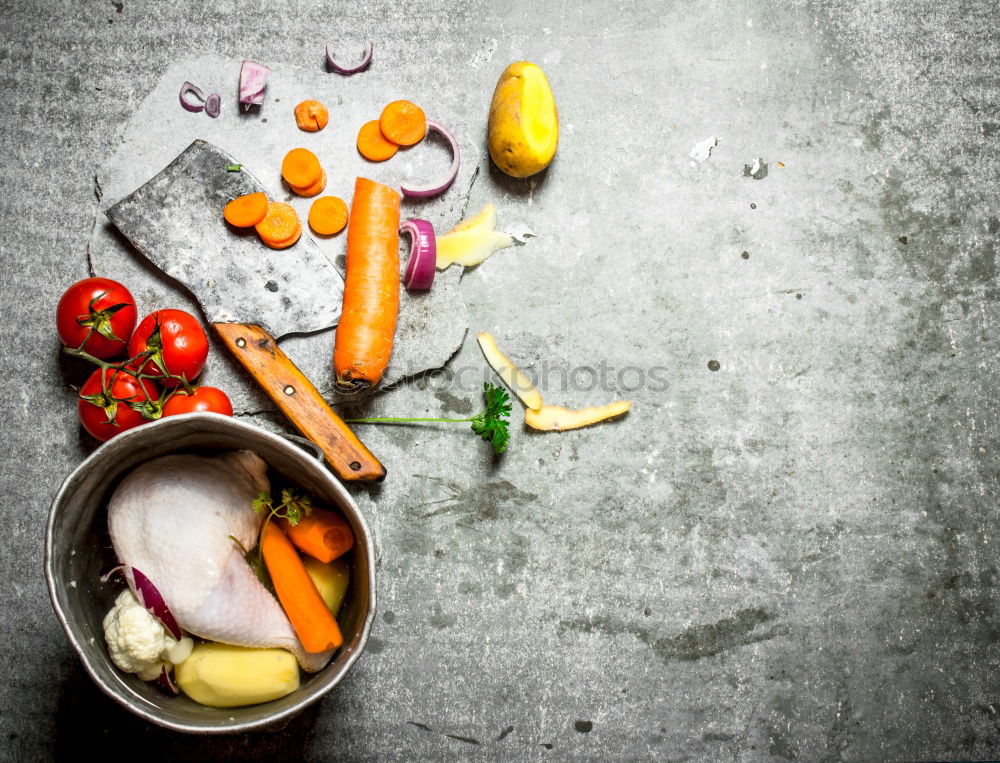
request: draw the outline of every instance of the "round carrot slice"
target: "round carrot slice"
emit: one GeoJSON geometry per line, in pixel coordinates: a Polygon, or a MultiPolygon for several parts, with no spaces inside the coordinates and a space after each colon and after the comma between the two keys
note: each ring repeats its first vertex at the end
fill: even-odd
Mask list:
{"type": "Polygon", "coordinates": [[[400,147],[385,138],[381,131],[379,120],[373,120],[364,124],[359,131],[357,139],[357,147],[362,156],[370,161],[379,162],[387,160],[394,156],[400,147]]]}
{"type": "Polygon", "coordinates": [[[295,108],[295,116],[297,125],[301,130],[309,132],[317,132],[325,127],[328,123],[329,117],[329,113],[324,104],[319,101],[310,99],[299,103],[295,108]]]}
{"type": "Polygon", "coordinates": [[[312,152],[304,148],[295,148],[288,152],[282,162],[282,175],[289,185],[295,187],[308,188],[318,181],[322,174],[322,168],[318,159],[312,152]]]}
{"type": "Polygon", "coordinates": [[[271,249],[283,249],[291,246],[297,242],[301,235],[301,224],[296,233],[288,239],[281,241],[274,241],[263,236],[260,236],[262,242],[271,249]]]}
{"type": "Polygon", "coordinates": [[[420,142],[426,134],[426,118],[422,109],[411,102],[404,100],[397,100],[386,105],[381,114],[379,121],[380,130],[386,139],[402,146],[410,146],[420,142]]]}
{"type": "Polygon", "coordinates": [[[301,222],[296,211],[291,205],[281,202],[269,202],[267,216],[255,226],[257,233],[267,246],[278,249],[290,246],[296,242],[301,235],[302,229],[301,222]]]}
{"type": "Polygon", "coordinates": [[[309,224],[313,231],[321,235],[333,235],[338,233],[346,226],[348,219],[348,209],[346,204],[342,199],[332,196],[326,196],[315,200],[311,205],[308,217],[309,224]]]}
{"type": "Polygon", "coordinates": [[[318,181],[309,187],[303,188],[295,186],[290,186],[293,192],[302,197],[310,197],[318,195],[325,189],[327,181],[327,177],[324,171],[318,181]]]}
{"type": "Polygon", "coordinates": [[[248,194],[236,198],[227,203],[224,209],[224,219],[235,227],[249,227],[254,226],[266,217],[268,209],[268,200],[264,192],[248,194]]]}

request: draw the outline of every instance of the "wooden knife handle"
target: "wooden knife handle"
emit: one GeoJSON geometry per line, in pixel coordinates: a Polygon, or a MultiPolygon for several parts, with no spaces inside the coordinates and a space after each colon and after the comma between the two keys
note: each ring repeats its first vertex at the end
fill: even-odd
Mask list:
{"type": "Polygon", "coordinates": [[[230,351],[284,413],[304,435],[320,447],[329,463],[340,478],[346,481],[381,481],[386,476],[386,470],[326,402],[316,389],[280,348],[272,337],[263,329],[254,325],[216,322],[213,326],[230,351]]]}

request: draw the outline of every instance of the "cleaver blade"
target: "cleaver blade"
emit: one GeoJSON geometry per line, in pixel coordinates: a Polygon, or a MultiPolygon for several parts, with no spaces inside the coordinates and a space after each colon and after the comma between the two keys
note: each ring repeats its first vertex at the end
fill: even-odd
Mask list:
{"type": "Polygon", "coordinates": [[[258,324],[276,339],[292,334],[309,333],[333,327],[339,318],[344,284],[342,276],[309,236],[304,234],[294,246],[277,251],[264,246],[253,231],[230,228],[221,215],[226,202],[238,196],[263,191],[261,183],[246,170],[228,171],[226,166],[239,164],[232,156],[204,140],[195,140],[169,165],[135,191],[106,210],[107,216],[134,246],[160,270],[185,286],[196,298],[210,323],[258,324]]]}
{"type": "Polygon", "coordinates": [[[276,338],[290,334],[312,332],[335,325],[342,301],[343,279],[308,235],[286,250],[270,250],[253,233],[229,229],[222,216],[225,203],[238,196],[263,190],[261,184],[247,172],[226,170],[236,160],[206,141],[196,140],[160,173],[106,211],[109,218],[129,240],[155,266],[190,289],[226,348],[304,435],[317,444],[339,477],[346,481],[380,481],[387,470],[363,444],[277,344],[276,338]]]}

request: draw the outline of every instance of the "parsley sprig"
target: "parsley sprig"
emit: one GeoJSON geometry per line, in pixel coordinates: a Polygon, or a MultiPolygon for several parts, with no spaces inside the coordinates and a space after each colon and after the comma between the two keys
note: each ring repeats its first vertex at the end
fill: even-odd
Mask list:
{"type": "Polygon", "coordinates": [[[284,488],[281,493],[281,502],[275,506],[269,493],[263,490],[253,502],[253,509],[259,514],[267,513],[265,524],[273,518],[285,518],[293,526],[298,525],[303,518],[310,515],[313,509],[311,496],[305,493],[301,494],[290,488],[284,488]]]}
{"type": "Polygon", "coordinates": [[[509,423],[507,419],[512,409],[507,390],[487,382],[484,385],[485,408],[473,417],[456,419],[433,417],[377,417],[345,419],[346,423],[388,423],[392,424],[407,423],[470,423],[472,431],[490,444],[495,454],[500,454],[506,450],[509,439],[509,423]]]}
{"type": "MultiPolygon", "coordinates": [[[[303,519],[311,514],[313,509],[312,498],[309,494],[298,492],[290,488],[284,488],[281,492],[281,501],[275,505],[269,492],[263,491],[252,502],[253,509],[259,514],[267,514],[259,531],[256,552],[252,558],[249,552],[240,544],[248,561],[260,580],[266,584],[267,579],[260,539],[267,524],[274,518],[284,518],[293,526],[298,525],[303,519]]],[[[240,543],[236,539],[232,538],[235,542],[240,543]]]]}

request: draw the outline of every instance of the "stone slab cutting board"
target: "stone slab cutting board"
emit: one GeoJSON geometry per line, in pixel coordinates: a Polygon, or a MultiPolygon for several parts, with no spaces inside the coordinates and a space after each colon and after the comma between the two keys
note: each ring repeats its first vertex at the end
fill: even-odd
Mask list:
{"type": "MultiPolygon", "coordinates": [[[[116,150],[98,171],[96,179],[100,205],[88,251],[93,273],[123,282],[138,299],[140,316],[165,307],[182,308],[202,318],[194,299],[185,289],[154,269],[109,223],[103,211],[161,170],[196,138],[207,140],[235,157],[262,182],[270,197],[293,204],[305,222],[312,199],[297,197],[284,185],[280,175],[281,159],[288,150],[302,145],[317,154],[329,179],[324,194],[339,196],[350,205],[355,178],[361,175],[397,188],[405,180],[420,183],[444,176],[450,159],[446,143],[433,137],[383,163],[366,162],[357,152],[354,141],[362,123],[377,118],[384,104],[402,97],[413,101],[454,132],[461,146],[462,164],[456,181],[448,191],[433,200],[402,200],[401,219],[417,217],[429,220],[439,232],[447,231],[462,218],[471,188],[479,170],[482,152],[472,140],[482,134],[483,125],[469,118],[446,83],[422,82],[404,72],[381,73],[377,50],[370,70],[349,77],[328,73],[318,62],[313,70],[261,61],[272,68],[264,104],[247,112],[236,101],[241,60],[208,56],[181,60],[171,66],[122,128],[116,150]],[[222,113],[217,119],[184,110],[179,104],[178,91],[185,80],[222,96],[222,113]],[[297,129],[293,112],[296,104],[308,97],[323,101],[330,110],[329,126],[316,134],[297,129]]],[[[459,292],[460,270],[452,268],[437,275],[432,291],[410,293],[401,287],[400,313],[392,360],[381,387],[445,364],[461,345],[469,324],[466,308],[459,292]]],[[[269,401],[211,334],[212,350],[201,382],[225,389],[239,413],[274,409],[269,401]]],[[[280,345],[327,399],[337,402],[332,365],[333,329],[306,336],[292,336],[281,341],[280,345]]],[[[323,254],[343,272],[346,231],[332,238],[314,236],[323,254]]],[[[409,238],[401,235],[401,256],[404,260],[409,238]]]]}

